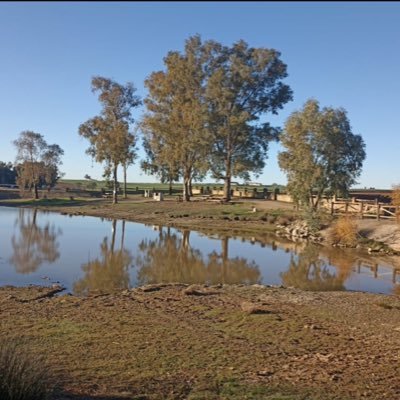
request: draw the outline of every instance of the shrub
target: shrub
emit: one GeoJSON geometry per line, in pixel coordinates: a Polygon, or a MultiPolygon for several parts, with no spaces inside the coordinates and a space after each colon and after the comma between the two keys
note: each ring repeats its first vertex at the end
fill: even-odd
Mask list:
{"type": "MultiPolygon", "coordinates": [[[[393,191],[391,196],[392,204],[395,206],[400,207],[400,184],[396,184],[398,185],[393,185],[393,191]]],[[[398,211],[397,210],[396,215],[397,222],[400,222],[400,212],[398,211]]]]}
{"type": "Polygon", "coordinates": [[[331,217],[325,210],[321,209],[315,210],[309,207],[307,207],[303,212],[302,218],[306,222],[309,229],[312,233],[317,233],[331,222],[331,217]]]}
{"type": "Polygon", "coordinates": [[[354,218],[348,216],[344,216],[337,219],[332,225],[331,238],[334,243],[343,245],[347,247],[352,247],[356,246],[358,237],[358,233],[357,224],[354,218]]]}
{"type": "Polygon", "coordinates": [[[23,344],[7,340],[0,340],[0,399],[5,400],[44,400],[48,398],[50,393],[48,383],[48,377],[45,365],[42,359],[33,356],[28,352],[23,344]]]}

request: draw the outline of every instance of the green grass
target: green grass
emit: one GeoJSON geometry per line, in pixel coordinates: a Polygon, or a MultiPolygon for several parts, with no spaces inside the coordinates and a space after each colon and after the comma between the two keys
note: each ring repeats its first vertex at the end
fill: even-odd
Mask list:
{"type": "MultiPolygon", "coordinates": [[[[151,189],[159,190],[168,191],[169,187],[169,184],[147,182],[143,183],[131,182],[127,182],[127,190],[136,190],[137,187],[138,190],[151,189]]],[[[83,179],[63,179],[58,182],[65,185],[78,186],[84,187],[91,182],[97,182],[97,189],[99,189],[106,186],[106,181],[91,181],[83,179]]],[[[255,188],[257,188],[257,191],[262,191],[265,187],[271,192],[276,185],[251,186],[249,185],[239,185],[241,190],[248,189],[246,190],[251,191],[255,188]]],[[[206,188],[207,186],[211,188],[223,188],[223,183],[193,183],[193,189],[202,187],[206,188]]],[[[173,190],[182,190],[182,184],[178,183],[174,183],[172,186],[173,190]]],[[[285,186],[278,186],[282,190],[285,186]]],[[[236,185],[232,185],[232,189],[236,187],[236,185]]],[[[120,182],[122,188],[122,182],[120,182]]]]}

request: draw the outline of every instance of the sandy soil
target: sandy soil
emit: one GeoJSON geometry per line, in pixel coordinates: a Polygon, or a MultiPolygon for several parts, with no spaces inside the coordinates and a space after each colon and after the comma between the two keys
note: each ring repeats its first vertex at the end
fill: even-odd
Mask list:
{"type": "Polygon", "coordinates": [[[400,225],[394,221],[366,219],[362,219],[357,221],[360,234],[370,239],[382,242],[389,246],[396,251],[400,251],[400,225]]]}

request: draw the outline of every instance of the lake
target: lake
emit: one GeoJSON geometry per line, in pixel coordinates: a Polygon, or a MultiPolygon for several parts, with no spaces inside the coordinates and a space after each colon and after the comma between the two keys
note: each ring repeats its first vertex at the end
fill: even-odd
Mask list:
{"type": "Polygon", "coordinates": [[[124,289],[146,284],[172,282],[210,284],[258,284],[291,286],[308,290],[354,290],[389,294],[400,293],[400,274],[394,274],[395,259],[388,257],[373,257],[364,252],[325,247],[304,243],[294,243],[272,235],[261,240],[249,239],[216,234],[208,235],[193,231],[85,216],[72,216],[29,209],[0,207],[0,285],[24,286],[29,284],[48,285],[58,283],[66,287],[68,292],[78,295],[86,295],[90,292],[105,292],[124,289]]]}

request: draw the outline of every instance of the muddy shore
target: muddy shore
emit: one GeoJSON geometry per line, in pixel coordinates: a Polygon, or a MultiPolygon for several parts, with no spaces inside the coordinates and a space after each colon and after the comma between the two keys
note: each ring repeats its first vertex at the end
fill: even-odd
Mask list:
{"type": "Polygon", "coordinates": [[[294,289],[260,286],[221,286],[211,287],[176,284],[147,286],[117,293],[85,297],[54,296],[54,289],[36,287],[24,288],[0,287],[0,319],[2,338],[17,337],[28,342],[32,353],[45,356],[53,379],[57,386],[53,399],[289,399],[400,399],[400,297],[350,292],[306,292],[294,289]]]}

